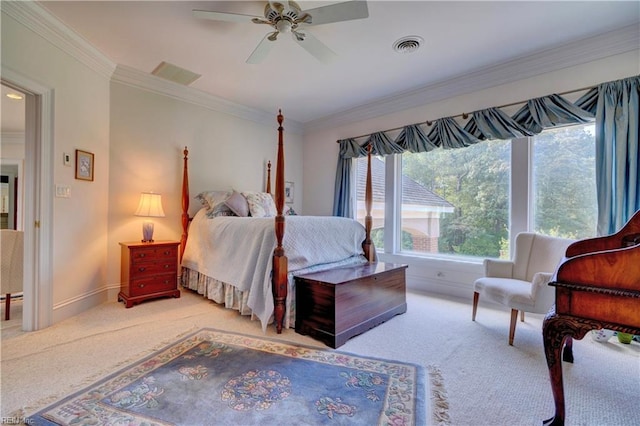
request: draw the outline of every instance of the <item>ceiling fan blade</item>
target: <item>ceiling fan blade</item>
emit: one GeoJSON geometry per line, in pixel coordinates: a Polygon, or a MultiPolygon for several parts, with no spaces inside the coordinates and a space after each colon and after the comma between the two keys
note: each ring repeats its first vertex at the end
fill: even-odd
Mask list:
{"type": "Polygon", "coordinates": [[[277,32],[273,32],[266,35],[261,41],[251,54],[246,61],[246,63],[253,64],[257,64],[263,61],[266,57],[272,48],[275,43],[271,40],[275,40],[274,34],[278,35],[277,32]]]}
{"type": "Polygon", "coordinates": [[[343,21],[367,18],[369,15],[366,1],[354,0],[356,1],[348,1],[307,10],[302,12],[311,15],[311,22],[307,25],[317,25],[343,21]]]}
{"type": "Polygon", "coordinates": [[[308,52],[315,57],[321,62],[326,63],[330,63],[337,58],[337,54],[307,31],[305,31],[303,37],[296,37],[296,34],[292,34],[294,40],[308,52]]]}
{"type": "Polygon", "coordinates": [[[285,0],[270,0],[269,3],[272,9],[276,11],[281,14],[290,9],[289,2],[285,0]],[[277,7],[276,4],[280,5],[282,7],[277,7]]]}
{"type": "Polygon", "coordinates": [[[289,1],[285,0],[277,0],[282,3],[283,7],[283,9],[281,13],[281,16],[291,16],[291,14],[293,14],[292,18],[293,17],[297,16],[297,11],[293,8],[290,6],[289,1]]]}
{"type": "Polygon", "coordinates": [[[255,16],[241,14],[221,12],[198,10],[193,10],[194,17],[199,18],[212,20],[217,21],[221,21],[239,23],[243,23],[250,22],[254,19],[263,20],[263,18],[255,16]]]}

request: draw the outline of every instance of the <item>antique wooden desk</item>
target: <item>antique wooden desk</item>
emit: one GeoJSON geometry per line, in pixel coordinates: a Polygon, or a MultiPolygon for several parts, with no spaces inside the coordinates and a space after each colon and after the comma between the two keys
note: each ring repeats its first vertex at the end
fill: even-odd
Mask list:
{"type": "Polygon", "coordinates": [[[620,231],[613,235],[577,241],[567,248],[565,257],[560,264],[550,285],[556,287],[556,304],[546,316],[543,323],[543,334],[545,354],[549,371],[555,406],[555,416],[544,421],[544,425],[564,425],[565,415],[565,405],[562,370],[561,353],[564,347],[563,359],[568,362],[573,362],[572,339],[581,339],[591,330],[602,328],[634,334],[640,334],[640,211],[638,211],[620,231]]]}

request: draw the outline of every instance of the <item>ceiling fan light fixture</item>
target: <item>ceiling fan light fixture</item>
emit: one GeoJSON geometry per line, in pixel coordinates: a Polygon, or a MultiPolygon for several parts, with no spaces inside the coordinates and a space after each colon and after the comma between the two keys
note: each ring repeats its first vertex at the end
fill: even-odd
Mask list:
{"type": "Polygon", "coordinates": [[[424,42],[423,37],[413,35],[409,36],[403,37],[395,41],[393,45],[393,50],[399,53],[412,53],[418,50],[424,42]]]}
{"type": "Polygon", "coordinates": [[[327,24],[367,18],[369,16],[367,2],[363,0],[355,1],[343,1],[302,11],[299,5],[294,0],[268,0],[264,8],[264,18],[242,14],[216,11],[192,10],[194,17],[198,18],[236,23],[248,22],[270,25],[275,31],[265,35],[246,61],[247,63],[254,64],[260,63],[266,56],[280,33],[291,33],[295,42],[319,61],[325,63],[330,63],[337,57],[336,53],[309,32],[299,30],[306,30],[306,26],[327,24]]]}
{"type": "Polygon", "coordinates": [[[292,23],[289,21],[285,19],[281,19],[275,23],[275,27],[279,32],[284,33],[290,33],[292,29],[292,23]]]}

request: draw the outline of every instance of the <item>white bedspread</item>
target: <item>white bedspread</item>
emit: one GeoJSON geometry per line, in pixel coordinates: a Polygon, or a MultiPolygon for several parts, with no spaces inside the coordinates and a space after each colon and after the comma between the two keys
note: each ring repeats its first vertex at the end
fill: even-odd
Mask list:
{"type": "MultiPolygon", "coordinates": [[[[274,218],[226,217],[207,218],[204,209],[198,212],[191,223],[188,240],[183,257],[182,266],[234,286],[243,291],[249,291],[248,305],[252,311],[261,321],[264,330],[272,315],[274,308],[271,286],[271,261],[276,242],[274,226],[274,218]]],[[[333,263],[352,258],[361,259],[363,252],[361,246],[365,236],[364,226],[351,219],[337,217],[303,216],[287,216],[285,220],[285,232],[283,244],[290,274],[320,265],[333,263]]]]}

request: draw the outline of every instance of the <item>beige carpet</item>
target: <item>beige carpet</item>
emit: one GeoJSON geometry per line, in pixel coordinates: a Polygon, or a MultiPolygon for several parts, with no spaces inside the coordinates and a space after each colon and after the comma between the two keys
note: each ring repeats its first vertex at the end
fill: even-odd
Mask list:
{"type": "MultiPolygon", "coordinates": [[[[347,342],[339,351],[417,363],[430,368],[432,381],[438,385],[433,393],[433,424],[472,425],[540,425],[542,420],[553,415],[553,401],[542,347],[541,316],[529,315],[526,323],[519,323],[513,348],[507,345],[509,312],[480,304],[476,323],[470,321],[471,309],[469,301],[452,300],[419,294],[409,294],[407,313],[347,342]]],[[[126,310],[122,304],[107,303],[47,329],[30,333],[19,332],[12,328],[2,330],[1,395],[1,416],[6,417],[22,409],[28,414],[59,397],[83,387],[182,334],[205,327],[263,336],[259,323],[208,302],[184,289],[182,298],[151,301],[126,310]]],[[[575,365],[564,364],[568,425],[636,425],[640,417],[640,344],[622,345],[612,339],[609,343],[597,343],[588,336],[574,344],[575,365]]],[[[279,337],[270,327],[266,335],[295,343],[323,347],[319,342],[288,329],[279,337]]]]}

